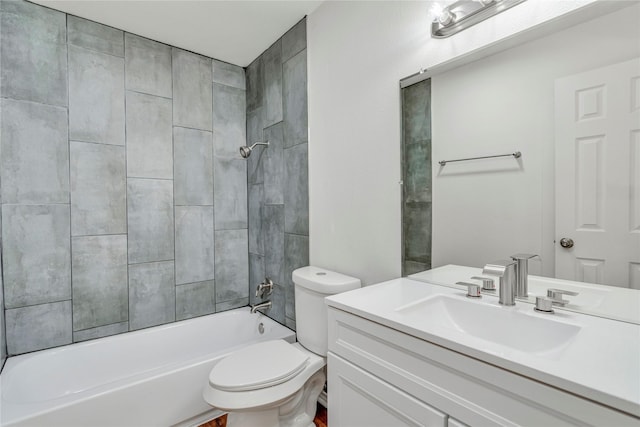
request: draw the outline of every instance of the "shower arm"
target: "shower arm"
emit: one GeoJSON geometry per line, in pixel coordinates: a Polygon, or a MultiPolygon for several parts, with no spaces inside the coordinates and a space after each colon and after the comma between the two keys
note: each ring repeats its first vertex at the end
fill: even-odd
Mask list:
{"type": "Polygon", "coordinates": [[[256,146],[259,145],[263,145],[268,146],[269,144],[269,142],[268,141],[264,142],[256,142],[249,147],[252,149],[256,146]]]}

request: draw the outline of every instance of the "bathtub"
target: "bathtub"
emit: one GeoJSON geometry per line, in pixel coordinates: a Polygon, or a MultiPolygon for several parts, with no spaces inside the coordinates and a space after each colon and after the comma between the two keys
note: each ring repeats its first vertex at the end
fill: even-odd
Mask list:
{"type": "Polygon", "coordinates": [[[205,403],[202,392],[212,366],[226,354],[250,343],[281,338],[291,342],[296,341],[294,332],[261,314],[250,314],[248,307],[67,346],[9,358],[0,376],[0,418],[2,426],[124,427],[165,426],[194,426],[223,414],[205,403]]]}

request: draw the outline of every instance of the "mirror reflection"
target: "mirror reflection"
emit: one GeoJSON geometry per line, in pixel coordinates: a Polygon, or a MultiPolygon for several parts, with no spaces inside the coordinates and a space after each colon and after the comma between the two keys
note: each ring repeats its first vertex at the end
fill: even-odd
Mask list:
{"type": "MultiPolygon", "coordinates": [[[[403,260],[404,275],[453,264],[475,268],[467,273],[477,275],[486,263],[520,253],[540,255],[529,261],[529,275],[612,286],[619,298],[632,300],[640,306],[640,232],[640,5],[636,4],[452,69],[403,90],[403,260]],[[508,156],[438,164],[442,161],[504,154],[508,156]],[[507,154],[521,152],[520,158],[507,154]]],[[[589,295],[579,308],[597,313],[597,296],[589,295]]],[[[551,287],[551,278],[541,287],[551,287]]]]}

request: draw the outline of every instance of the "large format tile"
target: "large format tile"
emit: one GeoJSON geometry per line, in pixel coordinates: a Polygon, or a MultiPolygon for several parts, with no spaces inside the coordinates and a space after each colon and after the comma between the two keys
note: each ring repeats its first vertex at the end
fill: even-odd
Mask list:
{"type": "Polygon", "coordinates": [[[237,299],[216,303],[216,312],[220,312],[230,310],[247,306],[248,302],[248,297],[242,297],[237,299]]]}
{"type": "Polygon", "coordinates": [[[214,279],[214,211],[212,206],[175,206],[175,266],[176,284],[192,283],[214,279]]]}
{"type": "Polygon", "coordinates": [[[1,164],[2,202],[7,203],[69,203],[69,159],[66,109],[62,108],[29,102],[2,99],[0,107],[2,111],[1,130],[1,164]]]}
{"type": "MultiPolygon", "coordinates": [[[[264,148],[266,146],[260,146],[259,148],[253,151],[250,157],[246,159],[247,163],[248,171],[247,175],[248,183],[253,184],[262,183],[264,179],[264,169],[262,160],[266,152],[264,148]]],[[[263,112],[263,108],[259,108],[247,114],[247,144],[251,145],[255,142],[260,141],[264,141],[264,134],[263,129],[264,125],[263,112]]]]}
{"type": "Polygon", "coordinates": [[[174,143],[175,201],[176,205],[213,205],[213,200],[214,185],[212,151],[212,132],[179,127],[174,127],[174,143]]]}
{"type": "Polygon", "coordinates": [[[294,286],[292,278],[292,272],[297,269],[309,265],[309,237],[290,234],[285,234],[285,271],[284,269],[285,281],[284,283],[286,299],[286,317],[295,321],[295,303],[294,286]]]}
{"type": "Polygon", "coordinates": [[[129,266],[129,319],[130,329],[134,330],[168,323],[175,321],[176,300],[174,274],[174,264],[172,260],[167,262],[158,262],[133,265],[129,266]]]}
{"type": "Polygon", "coordinates": [[[109,325],[101,326],[73,332],[73,342],[79,342],[118,334],[130,331],[129,330],[129,322],[125,321],[109,325]]]}
{"type": "Polygon", "coordinates": [[[171,47],[151,40],[128,33],[125,33],[125,69],[126,89],[134,91],[166,97],[172,97],[172,65],[171,47]]]}
{"type": "Polygon", "coordinates": [[[127,161],[127,176],[132,177],[173,179],[173,151],[172,116],[172,103],[170,99],[133,92],[127,91],[126,98],[126,139],[127,161]]]}
{"type": "Polygon", "coordinates": [[[125,147],[72,141],[70,145],[71,222],[71,231],[73,236],[109,234],[123,234],[127,233],[126,216],[126,187],[125,164],[125,147]]]}
{"type": "Polygon", "coordinates": [[[264,256],[257,254],[249,253],[249,291],[250,303],[253,304],[262,300],[260,298],[256,297],[255,293],[257,286],[265,280],[265,269],[264,256]]]}
{"type": "Polygon", "coordinates": [[[430,78],[421,82],[410,86],[402,90],[402,98],[403,138],[405,144],[411,143],[415,143],[419,141],[430,140],[431,136],[431,113],[430,78]]]}
{"type": "Polygon", "coordinates": [[[124,42],[123,31],[114,28],[81,18],[69,14],[67,18],[68,40],[69,44],[104,53],[120,57],[124,56],[124,42]]]}
{"type": "Polygon", "coordinates": [[[269,141],[269,146],[265,151],[261,160],[264,173],[264,202],[268,204],[280,204],[284,203],[285,172],[284,159],[284,152],[283,148],[284,144],[283,126],[281,122],[264,130],[264,138],[269,141]]]}
{"type": "Polygon", "coordinates": [[[431,232],[432,228],[431,203],[426,203],[421,202],[417,203],[405,203],[403,211],[404,256],[406,261],[414,261],[429,264],[431,255],[431,232]]]}
{"type": "Polygon", "coordinates": [[[263,106],[264,88],[263,82],[264,80],[264,65],[263,58],[261,55],[246,68],[245,76],[246,86],[246,93],[247,113],[263,106]]]}
{"type": "Polygon", "coordinates": [[[173,47],[172,51],[173,109],[174,125],[212,131],[212,70],[211,59],[173,47]]]}
{"type": "Polygon", "coordinates": [[[240,158],[239,151],[240,147],[247,144],[246,133],[246,115],[245,92],[244,90],[215,83],[213,86],[213,115],[214,137],[214,154],[219,157],[232,158],[240,158]]]}
{"type": "Polygon", "coordinates": [[[182,320],[199,316],[210,314],[215,312],[215,290],[214,281],[206,281],[202,282],[186,284],[176,286],[176,320],[182,320]]]}
{"type": "Polygon", "coordinates": [[[271,295],[264,299],[271,301],[272,305],[265,313],[271,318],[284,325],[286,317],[285,315],[286,309],[286,294],[285,287],[278,284],[275,284],[271,295]]]}
{"type": "Polygon", "coordinates": [[[5,308],[11,308],[71,299],[71,265],[70,244],[69,205],[2,205],[2,243],[5,308]]]}
{"type": "Polygon", "coordinates": [[[73,330],[82,330],[127,321],[128,317],[127,253],[127,235],[109,235],[107,236],[94,236],[76,237],[72,238],[73,330]]]}
{"type": "Polygon", "coordinates": [[[265,275],[271,278],[276,284],[284,284],[284,209],[283,205],[273,205],[265,204],[263,207],[263,217],[262,224],[264,236],[264,251],[265,275]]]}
{"type": "Polygon", "coordinates": [[[6,310],[6,327],[7,349],[10,356],[68,344],[72,343],[72,319],[71,300],[53,303],[6,310]]]}
{"type": "Polygon", "coordinates": [[[247,228],[248,224],[247,211],[247,164],[245,160],[239,159],[230,160],[214,157],[214,188],[215,230],[247,228]]]}
{"type": "Polygon", "coordinates": [[[306,18],[304,18],[282,36],[282,53],[283,61],[286,61],[301,51],[306,48],[307,43],[306,38],[306,18]]]}
{"type": "Polygon", "coordinates": [[[74,46],[69,46],[69,129],[70,139],[88,142],[94,142],[117,145],[125,145],[124,70],[124,59],[110,55],[88,50],[74,46]]]}
{"type": "Polygon", "coordinates": [[[284,192],[285,214],[285,232],[304,235],[309,235],[309,205],[308,182],[308,163],[307,144],[301,144],[294,147],[290,148],[284,150],[285,166],[285,183],[284,192]]]}
{"type": "Polygon", "coordinates": [[[249,253],[264,255],[264,245],[262,227],[262,212],[264,201],[264,195],[263,184],[248,185],[248,221],[249,243],[249,253]]]}
{"type": "Polygon", "coordinates": [[[284,125],[285,147],[289,147],[308,141],[308,135],[307,90],[307,67],[306,50],[303,50],[283,64],[283,101],[284,125]]]}
{"type": "Polygon", "coordinates": [[[404,168],[403,185],[404,201],[409,203],[418,202],[431,202],[431,183],[432,179],[431,158],[431,140],[425,140],[412,143],[404,142],[404,168]]]}
{"type": "Polygon", "coordinates": [[[282,50],[281,41],[279,40],[263,53],[264,67],[264,98],[265,120],[265,124],[267,127],[283,120],[282,93],[282,50]]]}
{"type": "Polygon", "coordinates": [[[245,89],[246,85],[245,80],[245,72],[242,67],[231,64],[214,59],[212,60],[213,71],[213,82],[242,89],[245,89]]]}
{"type": "Polygon", "coordinates": [[[225,230],[215,231],[215,264],[216,304],[242,298],[248,298],[248,262],[247,239],[247,229],[243,230],[225,230]]]}
{"type": "Polygon", "coordinates": [[[0,6],[0,40],[2,40],[0,52],[1,83],[0,90],[2,97],[32,101],[61,106],[67,106],[67,57],[66,34],[66,17],[63,13],[24,1],[1,1],[0,6]]]}
{"type": "Polygon", "coordinates": [[[173,181],[167,180],[138,179],[130,178],[127,183],[128,202],[127,206],[128,218],[128,255],[130,264],[155,261],[164,261],[174,259],[173,181]]]}

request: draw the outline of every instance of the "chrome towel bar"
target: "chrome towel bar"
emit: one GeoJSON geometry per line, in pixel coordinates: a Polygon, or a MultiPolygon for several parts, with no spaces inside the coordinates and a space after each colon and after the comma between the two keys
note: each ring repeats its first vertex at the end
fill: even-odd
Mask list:
{"type": "Polygon", "coordinates": [[[520,151],[518,151],[513,153],[500,155],[485,156],[459,159],[451,160],[442,160],[438,162],[441,166],[445,166],[447,163],[454,162],[466,161],[471,160],[484,159],[502,157],[507,157],[511,156],[515,158],[520,158],[522,155],[520,151]]]}

